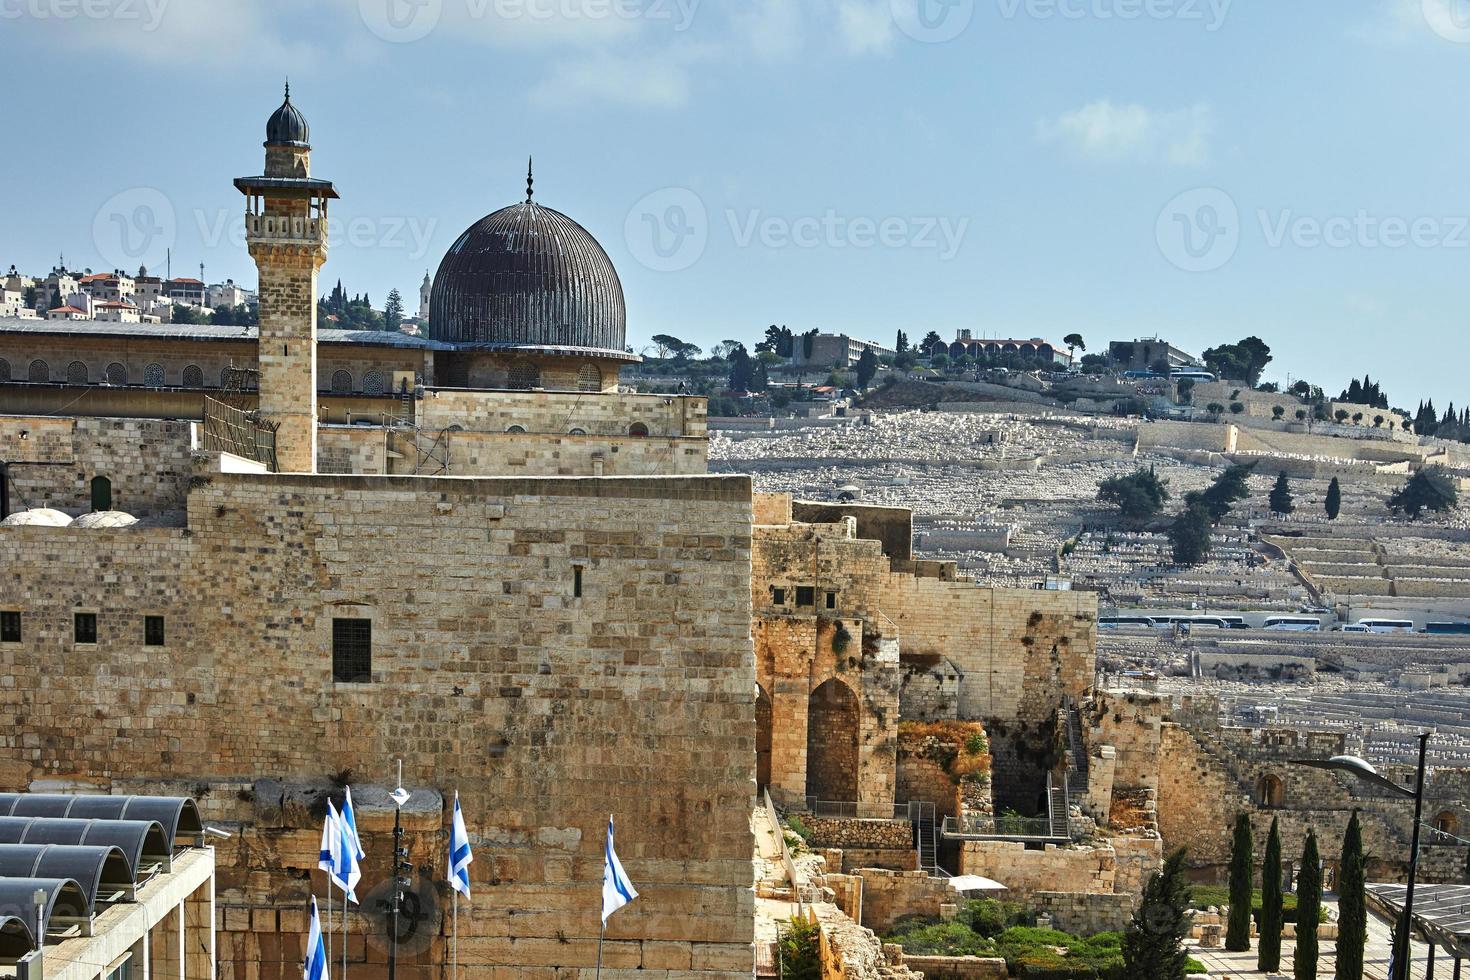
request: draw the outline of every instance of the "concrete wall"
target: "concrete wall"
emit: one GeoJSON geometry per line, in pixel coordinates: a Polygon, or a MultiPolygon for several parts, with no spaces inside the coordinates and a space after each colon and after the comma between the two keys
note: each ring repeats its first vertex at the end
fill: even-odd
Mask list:
{"type": "MultiPolygon", "coordinates": [[[[21,791],[41,780],[106,781],[121,771],[137,779],[134,790],[184,783],[242,824],[220,864],[218,898],[233,936],[222,943],[221,974],[227,980],[257,980],[262,951],[281,942],[278,907],[305,902],[316,862],[320,817],[263,786],[386,776],[397,755],[416,794],[461,795],[476,851],[473,906],[461,902],[459,959],[471,970],[594,967],[606,816],[617,813],[619,853],[642,897],[608,923],[609,967],[646,976],[749,976],[752,970],[751,805],[754,770],[754,672],[749,627],[750,487],[746,478],[566,480],[216,476],[189,494],[187,527],[98,530],[26,527],[0,529],[0,594],[23,613],[24,641],[0,647],[0,667],[15,683],[0,691],[0,716],[10,750],[0,765],[0,787],[21,791]],[[372,621],[371,665],[363,683],[333,681],[332,624],[336,616],[372,621]],[[97,614],[99,643],[74,645],[71,621],[78,610],[97,614]],[[165,616],[167,646],[143,647],[143,616],[165,616]],[[584,595],[573,595],[575,567],[583,567],[584,595]]],[[[442,881],[446,815],[441,807],[419,816],[411,860],[442,881]]],[[[398,966],[406,980],[438,978],[446,955],[445,924],[398,966]]],[[[388,840],[381,823],[372,830],[367,881],[386,877],[388,840]]],[[[382,976],[382,951],[352,943],[356,976],[382,976]]]]}

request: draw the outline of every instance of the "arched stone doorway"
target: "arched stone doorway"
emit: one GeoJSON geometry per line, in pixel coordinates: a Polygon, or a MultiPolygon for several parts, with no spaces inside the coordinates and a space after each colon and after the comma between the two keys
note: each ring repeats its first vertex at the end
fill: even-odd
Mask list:
{"type": "Polygon", "coordinates": [[[1281,779],[1277,775],[1269,773],[1261,776],[1257,783],[1257,798],[1260,805],[1266,808],[1280,808],[1284,806],[1284,785],[1281,779]]]}
{"type": "Polygon", "coordinates": [[[762,685],[757,684],[756,695],[756,756],[758,788],[767,788],[771,782],[772,752],[772,700],[762,685]]]}
{"type": "Polygon", "coordinates": [[[1458,816],[1452,811],[1446,810],[1438,814],[1434,819],[1434,826],[1436,830],[1444,834],[1453,835],[1458,835],[1460,831],[1460,822],[1458,816]]]}
{"type": "Polygon", "coordinates": [[[808,698],[806,794],[822,801],[849,802],[858,800],[858,743],[860,719],[857,697],[844,682],[832,678],[816,688],[808,698]]]}

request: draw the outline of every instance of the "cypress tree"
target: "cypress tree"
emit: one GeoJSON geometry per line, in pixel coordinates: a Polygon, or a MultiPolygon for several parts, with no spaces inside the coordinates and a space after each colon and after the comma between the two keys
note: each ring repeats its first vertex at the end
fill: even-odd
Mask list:
{"type": "Polygon", "coordinates": [[[1269,496],[1269,504],[1272,511],[1279,514],[1291,514],[1295,509],[1287,473],[1282,470],[1269,496]]]}
{"type": "Polygon", "coordinates": [[[1229,886],[1229,914],[1224,948],[1230,951],[1244,951],[1250,948],[1250,927],[1253,898],[1253,868],[1254,862],[1252,830],[1248,814],[1239,813],[1235,825],[1230,867],[1229,886]]]}
{"type": "Polygon", "coordinates": [[[1153,875],[1145,888],[1141,902],[1122,941],[1125,975],[1131,980],[1184,980],[1188,957],[1183,941],[1191,926],[1187,915],[1189,892],[1183,873],[1184,850],[1180,849],[1170,855],[1159,872],[1153,875]]]}
{"type": "Polygon", "coordinates": [[[1339,911],[1335,980],[1362,980],[1367,920],[1365,889],[1366,872],[1361,829],[1358,813],[1355,809],[1346,831],[1342,847],[1338,889],[1340,898],[1339,911]]]}
{"type": "Polygon", "coordinates": [[[1337,477],[1333,477],[1328,489],[1325,502],[1325,509],[1329,520],[1336,520],[1340,514],[1341,504],[1341,487],[1337,477]]]}
{"type": "Polygon", "coordinates": [[[1309,831],[1302,856],[1297,891],[1296,944],[1293,963],[1295,980],[1316,980],[1319,955],[1318,932],[1321,896],[1321,873],[1319,849],[1314,831],[1309,831]]]}
{"type": "Polygon", "coordinates": [[[1282,870],[1282,852],[1278,821],[1274,817],[1266,847],[1262,877],[1262,908],[1259,926],[1258,955],[1258,971],[1266,973],[1277,972],[1280,967],[1283,918],[1282,870]]]}

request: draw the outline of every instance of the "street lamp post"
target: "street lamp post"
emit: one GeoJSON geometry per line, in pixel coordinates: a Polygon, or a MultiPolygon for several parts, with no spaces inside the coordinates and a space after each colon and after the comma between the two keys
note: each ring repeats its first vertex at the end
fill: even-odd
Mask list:
{"type": "Polygon", "coordinates": [[[396,962],[399,933],[399,915],[403,900],[404,889],[411,883],[404,873],[412,869],[412,864],[407,861],[408,851],[403,845],[403,830],[401,822],[401,809],[411,795],[402,787],[402,763],[400,758],[397,762],[397,786],[390,795],[395,804],[395,819],[393,831],[393,857],[391,903],[390,942],[387,975],[388,980],[396,980],[396,962]]]}
{"type": "Polygon", "coordinates": [[[1293,764],[1347,773],[1362,781],[1386,790],[1400,797],[1413,799],[1415,804],[1411,841],[1411,852],[1404,907],[1394,932],[1393,951],[1389,980],[1409,980],[1410,953],[1413,907],[1419,855],[1420,831],[1425,785],[1427,750],[1430,733],[1422,733],[1419,737],[1419,756],[1416,788],[1410,790],[1381,775],[1374,767],[1364,760],[1353,756],[1338,756],[1328,760],[1292,760],[1293,764]]]}

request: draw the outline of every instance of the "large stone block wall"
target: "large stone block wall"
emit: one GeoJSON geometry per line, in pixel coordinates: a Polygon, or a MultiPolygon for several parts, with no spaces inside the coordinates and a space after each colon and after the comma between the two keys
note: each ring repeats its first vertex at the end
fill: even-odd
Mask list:
{"type": "Polygon", "coordinates": [[[1038,892],[1031,895],[1031,903],[1036,912],[1050,916],[1053,928],[1075,935],[1089,936],[1108,931],[1124,932],[1131,923],[1133,912],[1138,900],[1135,894],[1099,894],[1038,892]]]}
{"type": "MultiPolygon", "coordinates": [[[[188,527],[103,530],[26,527],[0,529],[0,594],[23,613],[23,643],[0,646],[0,666],[14,685],[0,690],[6,756],[0,780],[6,790],[130,776],[135,790],[187,783],[215,816],[242,821],[233,854],[222,855],[218,899],[227,930],[254,938],[222,943],[221,973],[229,980],[274,978],[257,959],[299,962],[281,953],[288,905],[303,906],[320,833],[314,820],[281,820],[265,835],[240,796],[265,780],[325,784],[346,773],[388,776],[393,757],[402,757],[409,785],[460,794],[476,848],[474,904],[460,909],[461,963],[494,977],[553,976],[553,968],[591,970],[596,955],[603,838],[610,810],[618,816],[618,850],[642,897],[608,923],[611,976],[751,975],[752,901],[750,806],[754,781],[754,673],[749,618],[750,486],[745,478],[624,480],[433,480],[215,475],[188,495],[188,527]],[[334,682],[331,649],[334,616],[372,621],[371,682],[334,682]],[[99,643],[74,645],[71,620],[76,611],[97,613],[99,643]],[[143,647],[143,616],[165,616],[167,646],[143,647]],[[584,595],[573,595],[576,566],[583,567],[584,595]]],[[[443,880],[443,813],[427,816],[413,860],[443,880]]],[[[399,962],[400,976],[430,980],[443,970],[445,924],[426,948],[399,962]]],[[[356,976],[381,977],[381,951],[352,942],[356,976]]],[[[371,883],[390,873],[380,824],[364,872],[371,883]]]]}
{"type": "Polygon", "coordinates": [[[182,509],[191,472],[195,437],[194,425],[190,422],[128,419],[6,416],[0,419],[0,459],[9,464],[12,511],[45,506],[74,513],[91,511],[91,481],[100,475],[111,482],[113,509],[141,516],[182,509]]]}
{"type": "Polygon", "coordinates": [[[1111,845],[1060,847],[1048,845],[1042,850],[1030,850],[1021,842],[968,840],[963,843],[960,858],[960,874],[989,877],[1007,886],[1007,899],[1025,901],[1036,892],[1054,892],[1111,894],[1115,892],[1116,870],[1116,853],[1111,845]]]}
{"type": "Polygon", "coordinates": [[[259,370],[259,403],[261,414],[278,425],[275,450],[281,472],[313,472],[316,465],[317,433],[317,271],[325,259],[325,247],[289,245],[267,241],[251,241],[250,251],[259,268],[260,321],[257,366],[259,370]]]}
{"type": "Polygon", "coordinates": [[[430,389],[419,404],[420,426],[435,433],[456,425],[469,432],[504,433],[515,425],[530,433],[567,434],[576,429],[593,436],[627,436],[635,422],[646,426],[651,437],[705,438],[707,434],[707,400],[701,397],[636,394],[582,394],[571,392],[529,391],[472,391],[452,389],[430,389]]]}
{"type": "Polygon", "coordinates": [[[955,905],[960,900],[946,879],[934,878],[924,871],[894,871],[881,869],[861,868],[854,872],[862,881],[862,925],[880,934],[887,933],[900,919],[913,916],[939,918],[942,905],[955,905]]]}

